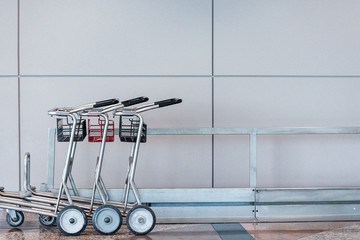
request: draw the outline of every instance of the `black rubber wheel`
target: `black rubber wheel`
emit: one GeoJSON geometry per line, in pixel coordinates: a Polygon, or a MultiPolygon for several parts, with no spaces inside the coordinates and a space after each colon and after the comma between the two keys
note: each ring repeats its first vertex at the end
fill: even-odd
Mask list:
{"type": "Polygon", "coordinates": [[[126,218],[126,223],[128,228],[133,234],[138,235],[145,235],[151,232],[155,226],[156,222],[156,218],[154,213],[151,208],[148,207],[143,205],[138,205],[130,210],[127,215],[126,218]]]}
{"type": "Polygon", "coordinates": [[[16,219],[13,219],[9,213],[7,213],[6,218],[7,223],[12,227],[18,227],[22,225],[24,221],[24,214],[20,211],[15,211],[16,217],[16,219]]]}
{"type": "Polygon", "coordinates": [[[77,236],[81,234],[85,229],[87,225],[87,217],[85,213],[81,208],[74,206],[67,206],[61,210],[57,217],[57,226],[58,228],[64,235],[69,236],[77,236]]]}
{"type": "Polygon", "coordinates": [[[42,225],[47,227],[52,226],[56,223],[56,217],[41,215],[40,213],[39,217],[39,221],[42,225]]]}
{"type": "Polygon", "coordinates": [[[100,233],[106,235],[110,235],[116,233],[120,228],[122,224],[122,216],[120,212],[116,207],[109,205],[105,205],[98,208],[97,208],[92,217],[92,223],[95,230],[100,233]]]}

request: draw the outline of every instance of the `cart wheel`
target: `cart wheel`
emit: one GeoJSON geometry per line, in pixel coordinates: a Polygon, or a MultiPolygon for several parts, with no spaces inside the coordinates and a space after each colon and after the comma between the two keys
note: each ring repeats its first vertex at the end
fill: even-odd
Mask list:
{"type": "Polygon", "coordinates": [[[116,208],[112,206],[108,205],[104,205],[96,209],[96,210],[93,215],[92,219],[92,223],[95,230],[100,233],[106,235],[114,234],[116,232],[120,229],[122,222],[122,216],[119,210],[116,208]]]}
{"type": "Polygon", "coordinates": [[[128,227],[130,231],[136,235],[145,235],[150,232],[152,231],[155,226],[156,222],[156,218],[154,212],[149,207],[141,205],[140,205],[131,209],[128,213],[126,219],[127,227],[128,227]]]}
{"type": "Polygon", "coordinates": [[[16,219],[13,219],[9,213],[7,213],[6,218],[7,223],[12,227],[19,227],[24,221],[24,214],[20,211],[15,211],[16,217],[16,219]]]}
{"type": "Polygon", "coordinates": [[[40,214],[39,217],[39,222],[44,226],[53,226],[56,222],[56,217],[49,216],[43,215],[40,214]]]}
{"type": "Polygon", "coordinates": [[[84,211],[80,208],[75,206],[70,206],[63,208],[58,215],[57,220],[57,225],[59,229],[64,235],[71,236],[76,236],[81,234],[85,229],[87,225],[87,218],[84,211]]]}

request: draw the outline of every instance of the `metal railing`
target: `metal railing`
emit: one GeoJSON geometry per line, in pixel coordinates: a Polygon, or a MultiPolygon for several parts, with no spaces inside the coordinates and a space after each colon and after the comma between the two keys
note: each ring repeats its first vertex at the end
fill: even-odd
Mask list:
{"type": "MultiPolygon", "coordinates": [[[[173,222],[177,223],[184,222],[248,221],[280,221],[317,220],[360,220],[360,188],[355,187],[349,188],[257,188],[257,157],[256,153],[257,145],[257,135],[290,135],[329,134],[360,134],[360,127],[325,128],[321,127],[298,127],[296,128],[152,128],[148,129],[148,135],[249,135],[249,188],[215,188],[193,189],[140,189],[140,193],[144,202],[151,203],[161,222],[173,222]],[[194,212],[194,208],[201,209],[196,207],[206,207],[208,212],[194,212]]],[[[48,175],[46,185],[42,188],[49,189],[54,188],[55,135],[55,129],[49,129],[48,175]]],[[[111,198],[118,198],[122,193],[122,189],[111,189],[109,194],[111,198]]],[[[88,190],[83,189],[79,192],[85,196],[89,194],[88,190]]]]}

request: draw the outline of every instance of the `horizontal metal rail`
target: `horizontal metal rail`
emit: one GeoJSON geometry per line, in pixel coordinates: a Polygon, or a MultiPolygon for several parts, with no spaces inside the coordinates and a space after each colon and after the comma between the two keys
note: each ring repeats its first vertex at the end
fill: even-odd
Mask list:
{"type": "Polygon", "coordinates": [[[314,127],[301,127],[291,128],[285,127],[283,128],[152,128],[148,129],[148,134],[151,135],[249,135],[253,134],[262,135],[285,135],[308,134],[360,134],[360,127],[350,127],[336,128],[314,127]]]}

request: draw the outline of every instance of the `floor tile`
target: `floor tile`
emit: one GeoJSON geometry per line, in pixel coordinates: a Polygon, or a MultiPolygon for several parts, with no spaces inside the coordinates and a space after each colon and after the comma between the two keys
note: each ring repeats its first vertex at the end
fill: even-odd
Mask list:
{"type": "Polygon", "coordinates": [[[313,235],[319,233],[348,226],[352,226],[358,222],[347,221],[345,222],[305,222],[273,223],[242,223],[242,226],[257,240],[291,240],[295,240],[313,235]]]}
{"type": "Polygon", "coordinates": [[[222,240],[235,240],[239,239],[244,240],[253,240],[254,238],[244,229],[240,223],[215,223],[217,224],[212,224],[213,227],[217,232],[220,236],[222,240]]]}
{"type": "Polygon", "coordinates": [[[300,239],[303,240],[312,240],[331,239],[360,239],[360,223],[353,224],[355,225],[345,227],[323,232],[313,235],[302,238],[300,239]]]}

